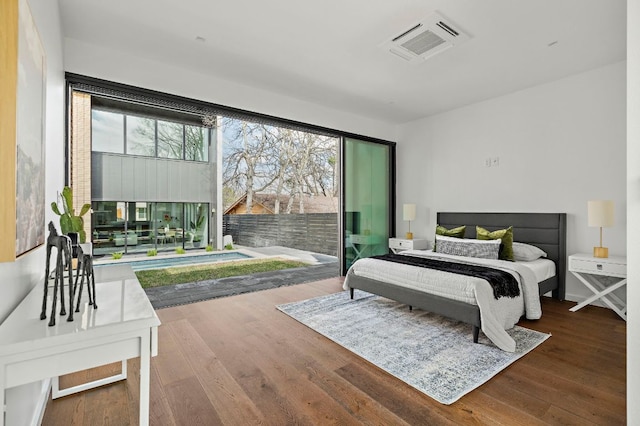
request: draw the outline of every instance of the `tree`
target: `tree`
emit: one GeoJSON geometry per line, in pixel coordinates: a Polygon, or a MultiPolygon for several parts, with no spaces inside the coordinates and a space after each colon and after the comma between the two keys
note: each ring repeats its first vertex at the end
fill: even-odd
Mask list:
{"type": "Polygon", "coordinates": [[[223,141],[224,187],[234,193],[247,195],[247,212],[251,211],[254,193],[268,191],[275,194],[275,213],[280,213],[282,209],[280,195],[289,195],[289,201],[284,209],[287,214],[293,210],[293,202],[298,201],[297,211],[303,214],[305,195],[316,195],[333,196],[337,195],[336,175],[337,139],[307,132],[257,123],[251,123],[225,117],[223,121],[223,141]]]}
{"type": "Polygon", "coordinates": [[[227,186],[223,186],[222,191],[223,202],[223,206],[224,210],[225,210],[235,202],[239,197],[239,196],[231,187],[227,186]]]}
{"type": "Polygon", "coordinates": [[[270,164],[273,160],[273,149],[271,149],[271,141],[266,131],[262,125],[231,118],[226,118],[223,122],[225,127],[223,133],[225,137],[225,149],[223,155],[223,185],[228,186],[236,193],[247,193],[247,213],[250,213],[253,206],[253,194],[262,191],[271,185],[275,178],[269,170],[270,164]]]}

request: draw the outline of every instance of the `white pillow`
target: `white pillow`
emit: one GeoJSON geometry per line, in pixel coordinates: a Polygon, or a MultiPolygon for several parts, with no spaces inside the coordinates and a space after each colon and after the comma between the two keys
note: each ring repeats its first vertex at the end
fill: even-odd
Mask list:
{"type": "Polygon", "coordinates": [[[501,239],[489,240],[466,239],[449,237],[438,235],[436,235],[436,252],[453,255],[491,259],[498,259],[501,239]]]}
{"type": "Polygon", "coordinates": [[[547,257],[547,253],[535,246],[528,244],[516,242],[513,242],[513,252],[515,261],[533,261],[541,257],[547,257]]]}

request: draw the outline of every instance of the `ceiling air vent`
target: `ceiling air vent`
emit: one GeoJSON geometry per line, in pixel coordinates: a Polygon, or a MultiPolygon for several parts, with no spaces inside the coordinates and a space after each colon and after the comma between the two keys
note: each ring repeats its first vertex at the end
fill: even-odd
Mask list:
{"type": "Polygon", "coordinates": [[[456,45],[458,45],[468,40],[470,37],[459,29],[450,21],[446,19],[438,13],[434,13],[429,17],[410,27],[389,41],[384,42],[381,47],[398,56],[410,62],[421,62],[456,45]]]}

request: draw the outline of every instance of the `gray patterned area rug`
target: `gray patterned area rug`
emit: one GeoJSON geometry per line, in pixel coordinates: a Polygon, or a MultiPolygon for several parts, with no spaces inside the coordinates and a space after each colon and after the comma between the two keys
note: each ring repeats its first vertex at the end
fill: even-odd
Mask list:
{"type": "Polygon", "coordinates": [[[516,352],[511,353],[503,351],[494,345],[481,333],[478,345],[473,343],[470,325],[417,309],[410,311],[406,305],[356,290],[356,299],[350,300],[348,290],[307,300],[276,306],[281,311],[372,363],[443,404],[451,404],[482,384],[546,340],[551,335],[517,326],[507,332],[516,340],[516,352]]]}

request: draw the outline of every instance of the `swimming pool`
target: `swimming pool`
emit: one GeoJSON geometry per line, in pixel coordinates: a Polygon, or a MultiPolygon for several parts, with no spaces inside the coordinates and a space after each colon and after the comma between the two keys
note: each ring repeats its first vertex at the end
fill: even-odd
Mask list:
{"type": "Polygon", "coordinates": [[[185,255],[173,257],[163,257],[129,261],[119,261],[107,262],[93,265],[96,267],[118,264],[126,264],[130,265],[134,271],[156,269],[197,264],[203,264],[210,263],[233,260],[249,259],[253,256],[238,252],[220,252],[205,255],[189,256],[185,255]]]}

